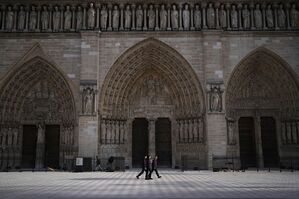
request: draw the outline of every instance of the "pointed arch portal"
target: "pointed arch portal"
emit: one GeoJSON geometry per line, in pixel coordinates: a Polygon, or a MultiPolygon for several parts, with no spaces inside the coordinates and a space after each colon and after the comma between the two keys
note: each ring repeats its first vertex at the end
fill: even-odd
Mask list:
{"type": "MultiPolygon", "coordinates": [[[[2,169],[20,167],[27,167],[40,169],[48,166],[58,168],[64,165],[70,167],[72,164],[72,160],[76,152],[76,138],[75,134],[76,118],[75,103],[71,89],[64,74],[55,66],[44,58],[44,56],[35,56],[29,53],[26,57],[25,61],[21,61],[16,65],[12,69],[1,83],[0,92],[0,129],[2,137],[1,141],[6,147],[0,152],[1,164],[2,169]]],[[[41,47],[35,46],[35,51],[41,47]]]]}

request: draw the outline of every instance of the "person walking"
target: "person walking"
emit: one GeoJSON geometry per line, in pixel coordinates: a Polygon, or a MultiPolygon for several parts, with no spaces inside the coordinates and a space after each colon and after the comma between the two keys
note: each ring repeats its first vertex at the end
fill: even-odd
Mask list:
{"type": "Polygon", "coordinates": [[[146,172],[145,180],[146,178],[147,180],[147,176],[148,172],[147,169],[148,155],[147,157],[145,154],[144,159],[142,163],[142,169],[140,173],[135,177],[137,178],[138,180],[140,176],[145,172],[146,172]]]}
{"type": "Polygon", "coordinates": [[[162,178],[161,177],[158,172],[157,168],[158,164],[158,156],[156,155],[152,162],[152,169],[151,174],[154,170],[158,178],[162,178]]]}
{"type": "Polygon", "coordinates": [[[153,161],[150,155],[149,155],[147,163],[147,176],[146,180],[152,180],[151,173],[152,175],[152,165],[153,161]]]}

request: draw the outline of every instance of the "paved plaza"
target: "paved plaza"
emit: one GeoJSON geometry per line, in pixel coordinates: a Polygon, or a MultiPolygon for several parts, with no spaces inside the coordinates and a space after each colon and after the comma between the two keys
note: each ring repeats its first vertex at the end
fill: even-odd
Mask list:
{"type": "Polygon", "coordinates": [[[79,199],[88,198],[172,198],[298,198],[299,194],[299,172],[283,172],[275,171],[269,172],[265,171],[227,172],[195,171],[161,170],[162,178],[157,179],[155,175],[153,180],[136,179],[137,169],[124,172],[114,172],[110,173],[104,172],[91,172],[81,173],[59,172],[18,172],[0,173],[0,198],[6,199],[29,198],[81,198],[79,199]]]}

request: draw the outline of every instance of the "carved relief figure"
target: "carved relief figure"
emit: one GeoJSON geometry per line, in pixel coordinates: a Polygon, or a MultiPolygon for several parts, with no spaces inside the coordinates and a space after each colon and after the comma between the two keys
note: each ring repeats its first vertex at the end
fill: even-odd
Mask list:
{"type": "Polygon", "coordinates": [[[160,16],[160,29],[162,30],[166,30],[167,24],[167,11],[165,9],[165,5],[163,5],[165,4],[161,5],[160,16]]]}
{"type": "Polygon", "coordinates": [[[189,30],[190,26],[190,13],[188,4],[186,4],[184,9],[183,12],[183,24],[184,30],[189,30]]]}
{"type": "Polygon", "coordinates": [[[234,145],[236,142],[234,134],[234,122],[230,121],[226,122],[228,123],[228,144],[230,145],[234,145]]]}
{"type": "Polygon", "coordinates": [[[69,5],[66,6],[66,10],[64,14],[64,29],[68,31],[71,29],[72,11],[71,13],[70,8],[70,7],[69,5]]]}
{"type": "Polygon", "coordinates": [[[216,86],[211,89],[210,100],[210,111],[215,112],[221,111],[222,107],[221,108],[222,103],[221,100],[221,93],[220,88],[217,88],[216,86]]]}
{"type": "Polygon", "coordinates": [[[194,19],[195,27],[197,30],[201,28],[201,13],[200,8],[198,4],[195,5],[194,15],[194,19]]]}
{"type": "Polygon", "coordinates": [[[155,12],[153,8],[153,7],[152,3],[149,7],[148,14],[147,12],[148,18],[148,28],[151,30],[153,30],[155,26],[155,16],[156,18],[155,12]]]}
{"type": "Polygon", "coordinates": [[[123,27],[127,30],[129,30],[131,27],[131,19],[132,13],[130,9],[130,7],[128,4],[126,7],[125,14],[124,12],[125,16],[125,27],[123,27]]]}
{"type": "Polygon", "coordinates": [[[112,27],[114,30],[118,30],[119,26],[119,13],[118,6],[116,5],[114,5],[114,8],[112,14],[112,27]]]}
{"type": "Polygon", "coordinates": [[[46,30],[48,29],[49,17],[49,13],[47,9],[47,6],[43,6],[43,10],[41,16],[41,18],[42,30],[46,30]]]}
{"type": "Polygon", "coordinates": [[[296,10],[296,6],[297,5],[293,4],[290,12],[290,19],[291,27],[295,28],[298,27],[299,23],[299,13],[297,9],[296,10]]]}
{"type": "Polygon", "coordinates": [[[274,26],[274,22],[273,13],[270,3],[267,7],[266,14],[266,23],[268,28],[273,28],[274,26]]]}
{"type": "Polygon", "coordinates": [[[136,29],[138,30],[142,30],[143,20],[143,13],[141,5],[138,5],[136,12],[136,29]]]}
{"type": "Polygon", "coordinates": [[[53,18],[53,31],[55,32],[59,31],[60,27],[60,12],[57,5],[56,7],[55,5],[54,9],[53,18]]]}
{"type": "Polygon", "coordinates": [[[89,88],[88,87],[84,93],[84,113],[87,114],[92,114],[93,112],[93,98],[94,98],[92,90],[89,88]]]}
{"type": "Polygon", "coordinates": [[[171,22],[172,28],[173,30],[177,30],[178,28],[178,12],[176,8],[176,5],[172,5],[171,18],[171,22]]]}
{"type": "Polygon", "coordinates": [[[78,6],[77,10],[76,19],[76,29],[79,30],[82,28],[83,16],[82,10],[81,6],[78,6]]]}
{"type": "Polygon", "coordinates": [[[238,14],[236,8],[236,6],[234,5],[232,5],[231,16],[231,26],[233,29],[237,29],[238,27],[238,14]]]}
{"type": "Polygon", "coordinates": [[[7,10],[6,19],[6,29],[10,31],[13,29],[14,19],[14,13],[11,6],[8,6],[7,10]]]}
{"type": "Polygon", "coordinates": [[[245,29],[249,29],[250,27],[250,13],[248,9],[248,5],[246,3],[244,6],[244,10],[243,8],[242,12],[243,28],[245,29]]]}
{"type": "Polygon", "coordinates": [[[281,28],[285,28],[286,26],[286,17],[283,7],[282,3],[281,5],[280,3],[279,8],[277,12],[278,16],[278,27],[281,28]]]}
{"type": "Polygon", "coordinates": [[[107,28],[107,24],[108,14],[106,6],[104,5],[102,8],[101,13],[100,11],[101,17],[101,29],[106,30],[107,28]]]}
{"type": "Polygon", "coordinates": [[[18,16],[18,30],[23,30],[25,26],[25,18],[26,14],[24,10],[24,7],[22,6],[20,6],[20,10],[18,16]]]}
{"type": "Polygon", "coordinates": [[[227,17],[226,10],[224,8],[224,4],[221,4],[219,14],[219,19],[220,25],[222,28],[226,28],[227,26],[227,17]]]}
{"type": "Polygon", "coordinates": [[[215,28],[215,11],[213,7],[212,3],[209,3],[209,5],[207,11],[207,24],[209,28],[215,28]]]}
{"type": "Polygon", "coordinates": [[[30,15],[29,19],[30,17],[29,24],[29,28],[30,30],[34,30],[36,29],[37,19],[37,14],[35,6],[32,6],[31,9],[30,15]]]}
{"type": "Polygon", "coordinates": [[[88,10],[87,15],[88,29],[93,29],[95,24],[95,13],[94,4],[92,3],[90,3],[90,6],[88,10]]]}
{"type": "Polygon", "coordinates": [[[254,11],[254,16],[255,26],[257,29],[261,29],[262,27],[262,14],[260,9],[260,5],[258,4],[257,3],[256,8],[254,11]]]}

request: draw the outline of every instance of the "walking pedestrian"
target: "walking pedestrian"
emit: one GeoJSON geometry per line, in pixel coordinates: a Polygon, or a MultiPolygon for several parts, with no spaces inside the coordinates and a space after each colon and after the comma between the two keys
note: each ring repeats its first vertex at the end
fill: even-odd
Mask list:
{"type": "Polygon", "coordinates": [[[152,180],[151,176],[152,172],[152,163],[153,161],[150,155],[149,155],[147,163],[147,176],[146,180],[152,180]]]}
{"type": "Polygon", "coordinates": [[[158,178],[162,178],[161,177],[158,172],[157,167],[158,169],[158,157],[157,154],[153,160],[152,165],[152,170],[151,174],[154,170],[158,178]]]}
{"type": "Polygon", "coordinates": [[[142,163],[142,169],[140,173],[135,177],[137,178],[138,180],[140,176],[145,172],[146,172],[145,180],[147,177],[147,172],[148,174],[147,167],[148,156],[145,155],[142,163]]]}

